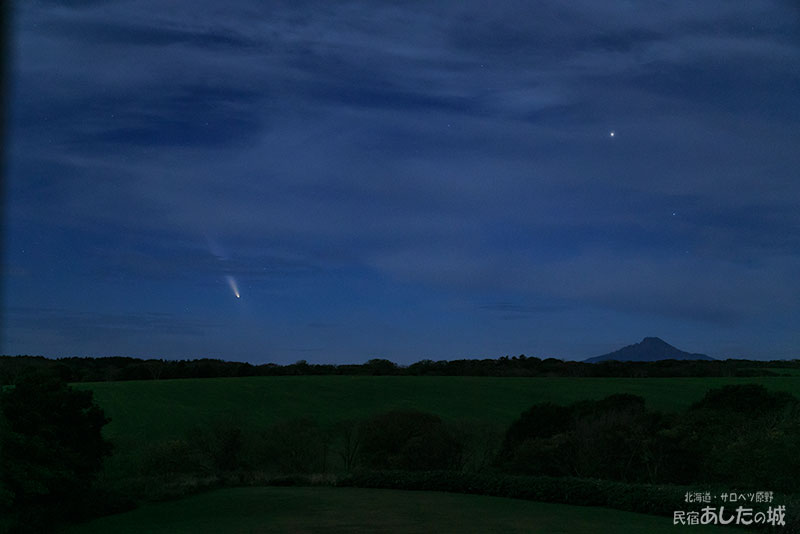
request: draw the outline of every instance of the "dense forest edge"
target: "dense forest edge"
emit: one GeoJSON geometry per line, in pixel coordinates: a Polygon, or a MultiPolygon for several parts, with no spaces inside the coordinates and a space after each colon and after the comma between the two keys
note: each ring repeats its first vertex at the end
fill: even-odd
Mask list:
{"type": "Polygon", "coordinates": [[[551,358],[543,359],[521,355],[512,357],[506,356],[494,359],[422,360],[404,367],[386,359],[372,359],[362,364],[315,364],[302,360],[285,366],[273,363],[257,364],[205,358],[186,360],[144,359],[129,357],[77,357],[53,358],[23,355],[19,356],[0,356],[0,385],[14,384],[23,371],[30,370],[53,372],[66,382],[87,382],[263,376],[340,375],[361,376],[479,376],[508,377],[722,377],[797,376],[800,365],[800,359],[763,361],[739,359],[715,360],[664,360],[649,362],[621,361],[607,361],[592,363],[551,358]]]}

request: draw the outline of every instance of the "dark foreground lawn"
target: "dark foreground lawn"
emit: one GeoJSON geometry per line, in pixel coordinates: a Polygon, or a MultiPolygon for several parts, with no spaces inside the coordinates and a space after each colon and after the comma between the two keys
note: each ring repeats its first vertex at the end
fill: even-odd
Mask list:
{"type": "Polygon", "coordinates": [[[70,529],[69,534],[102,533],[249,533],[349,533],[358,532],[407,534],[424,533],[478,533],[497,532],[508,533],[577,534],[595,532],[673,534],[687,528],[694,532],[742,532],[733,528],[673,526],[670,518],[659,517],[600,508],[550,504],[493,497],[444,493],[352,488],[306,487],[258,487],[222,489],[175,501],[148,505],[130,512],[100,519],[70,529]]]}

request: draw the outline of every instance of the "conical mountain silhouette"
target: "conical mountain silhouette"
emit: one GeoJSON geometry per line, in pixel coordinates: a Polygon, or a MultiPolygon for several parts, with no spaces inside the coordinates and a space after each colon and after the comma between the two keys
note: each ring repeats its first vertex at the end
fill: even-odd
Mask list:
{"type": "Polygon", "coordinates": [[[627,346],[614,352],[586,359],[585,361],[592,363],[611,360],[624,361],[655,361],[668,359],[683,360],[714,360],[705,354],[690,353],[680,350],[657,337],[646,337],[639,343],[627,346]]]}

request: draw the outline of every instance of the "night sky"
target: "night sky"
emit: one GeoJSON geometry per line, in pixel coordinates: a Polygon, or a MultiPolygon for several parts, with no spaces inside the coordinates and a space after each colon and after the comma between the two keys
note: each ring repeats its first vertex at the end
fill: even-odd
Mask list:
{"type": "Polygon", "coordinates": [[[209,357],[254,362],[355,363],[382,357],[397,362],[516,355],[585,359],[655,335],[684,350],[719,357],[800,358],[800,8],[795,1],[618,2],[593,0],[534,2],[247,2],[134,0],[48,2],[19,0],[13,13],[5,201],[2,353],[65,356],[209,357]]]}

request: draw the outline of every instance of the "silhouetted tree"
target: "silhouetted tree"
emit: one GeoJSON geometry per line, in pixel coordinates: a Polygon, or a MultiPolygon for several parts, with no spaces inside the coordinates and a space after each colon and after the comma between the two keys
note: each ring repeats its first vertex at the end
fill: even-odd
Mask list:
{"type": "Polygon", "coordinates": [[[74,390],[53,374],[29,374],[17,381],[15,387],[5,389],[0,396],[0,408],[4,421],[0,426],[0,488],[10,502],[19,525],[25,525],[34,530],[48,527],[46,520],[70,517],[79,513],[87,505],[84,501],[95,475],[100,471],[104,457],[110,453],[110,444],[102,438],[101,428],[110,421],[93,401],[91,392],[74,390]]]}
{"type": "Polygon", "coordinates": [[[228,421],[219,421],[207,428],[197,428],[189,433],[189,443],[199,450],[202,458],[206,458],[209,464],[208,468],[213,472],[233,471],[241,467],[241,460],[243,448],[243,433],[240,427],[228,421]]]}
{"type": "Polygon", "coordinates": [[[350,472],[355,467],[361,447],[361,437],[360,424],[355,421],[350,420],[338,422],[333,428],[332,433],[334,437],[335,451],[341,458],[343,467],[346,472],[350,472]]]}
{"type": "Polygon", "coordinates": [[[626,481],[653,481],[663,457],[659,433],[665,426],[663,419],[659,414],[645,411],[644,398],[628,394],[616,394],[600,400],[582,401],[566,406],[544,403],[533,406],[509,427],[496,464],[504,470],[515,473],[602,478],[626,481]]]}
{"type": "Polygon", "coordinates": [[[699,401],[692,405],[680,419],[672,432],[676,453],[676,469],[670,473],[674,482],[722,482],[750,486],[768,486],[776,490],[800,491],[800,459],[793,451],[800,440],[800,402],[789,393],[769,391],[761,385],[744,384],[727,386],[711,390],[699,401]]]}
{"type": "Polygon", "coordinates": [[[415,471],[459,468],[461,461],[461,445],[453,433],[438,416],[413,410],[397,410],[372,417],[362,424],[361,457],[366,467],[373,469],[397,469],[415,471]]]}
{"type": "Polygon", "coordinates": [[[390,375],[397,374],[398,368],[396,364],[386,359],[370,359],[365,365],[367,372],[371,375],[390,375]]]}
{"type": "Polygon", "coordinates": [[[306,418],[297,418],[279,422],[273,425],[269,429],[262,433],[259,449],[255,454],[259,467],[268,471],[276,471],[282,474],[313,473],[325,472],[327,468],[327,458],[329,443],[329,437],[313,420],[306,418]]]}

